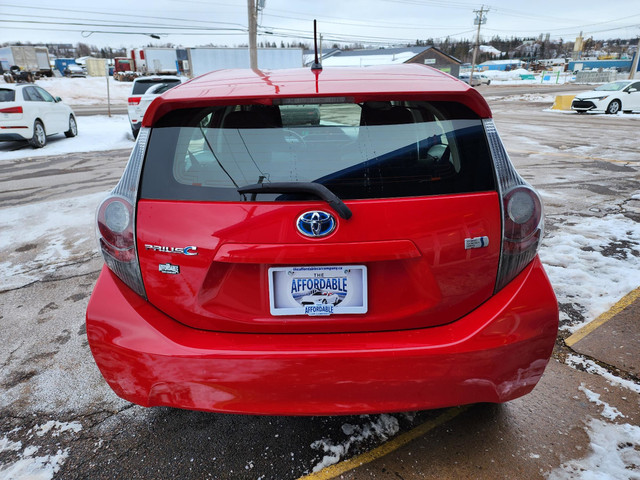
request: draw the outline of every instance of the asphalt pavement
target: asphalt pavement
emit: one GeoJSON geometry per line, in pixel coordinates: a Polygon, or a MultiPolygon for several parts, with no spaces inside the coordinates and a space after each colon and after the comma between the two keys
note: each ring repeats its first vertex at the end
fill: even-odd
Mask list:
{"type": "Polygon", "coordinates": [[[416,428],[418,435],[404,434],[409,440],[399,437],[371,451],[303,478],[307,480],[350,479],[480,479],[616,479],[623,480],[640,478],[640,464],[636,463],[639,452],[637,443],[629,442],[624,432],[640,424],[640,387],[630,391],[629,384],[638,387],[640,364],[640,287],[622,299],[603,315],[559,344],[540,383],[529,396],[501,405],[479,405],[441,411],[444,421],[416,428]],[[612,466],[622,458],[627,458],[627,465],[612,466]],[[616,386],[616,378],[623,381],[616,386]]]}

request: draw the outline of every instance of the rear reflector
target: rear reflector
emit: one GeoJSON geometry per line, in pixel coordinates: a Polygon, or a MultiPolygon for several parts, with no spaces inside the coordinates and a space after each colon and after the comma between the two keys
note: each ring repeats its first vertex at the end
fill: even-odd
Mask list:
{"type": "Polygon", "coordinates": [[[23,107],[21,106],[13,106],[15,107],[10,107],[2,109],[0,109],[0,113],[9,114],[22,114],[23,112],[23,107]]]}

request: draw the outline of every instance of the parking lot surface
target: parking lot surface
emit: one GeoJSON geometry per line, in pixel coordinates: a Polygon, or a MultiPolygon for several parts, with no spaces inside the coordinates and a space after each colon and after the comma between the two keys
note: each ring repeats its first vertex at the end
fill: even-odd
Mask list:
{"type": "Polygon", "coordinates": [[[493,111],[500,134],[518,171],[541,192],[546,208],[546,234],[541,256],[558,297],[561,311],[561,328],[553,357],[538,387],[529,395],[504,405],[476,405],[460,409],[344,417],[263,417],[227,415],[135,406],[117,398],[104,382],[91,357],[84,328],[84,312],[102,260],[97,251],[93,230],[95,206],[118,179],[130,153],[126,150],[72,154],[0,161],[0,269],[0,318],[3,327],[0,362],[0,478],[108,479],[203,478],[236,479],[359,478],[580,478],[580,471],[602,473],[603,478],[640,478],[640,384],[636,362],[626,359],[627,340],[638,336],[638,306],[635,300],[571,348],[564,342],[640,285],[640,154],[636,146],[640,115],[580,115],[550,111],[554,90],[526,91],[481,87],[493,111]],[[392,443],[426,424],[410,442],[392,443]],[[341,463],[351,458],[356,464],[341,463]]]}

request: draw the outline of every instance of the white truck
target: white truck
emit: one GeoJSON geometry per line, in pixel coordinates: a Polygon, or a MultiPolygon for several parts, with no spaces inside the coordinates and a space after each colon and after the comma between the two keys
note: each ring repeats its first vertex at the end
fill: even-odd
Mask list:
{"type": "Polygon", "coordinates": [[[165,75],[170,74],[174,75],[178,73],[177,60],[177,50],[172,48],[147,47],[143,49],[133,49],[132,56],[135,62],[135,67],[136,71],[142,74],[161,74],[165,75]]]}
{"type": "Polygon", "coordinates": [[[31,82],[36,78],[42,75],[52,77],[53,73],[50,62],[48,49],[45,47],[23,46],[9,46],[0,48],[0,72],[4,77],[5,81],[9,82],[22,81],[27,81],[31,82]]]}
{"type": "MultiPolygon", "coordinates": [[[[195,77],[214,70],[236,68],[250,68],[250,57],[248,48],[231,48],[202,47],[187,49],[188,55],[189,76],[195,77]]],[[[299,48],[258,48],[258,69],[275,69],[298,68],[303,66],[303,50],[299,48]]]]}

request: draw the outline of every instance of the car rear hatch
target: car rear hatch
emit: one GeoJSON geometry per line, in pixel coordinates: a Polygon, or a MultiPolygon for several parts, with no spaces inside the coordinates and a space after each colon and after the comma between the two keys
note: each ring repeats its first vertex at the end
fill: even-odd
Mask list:
{"type": "Polygon", "coordinates": [[[494,292],[500,256],[501,210],[489,148],[481,119],[470,109],[456,102],[389,99],[382,101],[319,103],[291,101],[296,113],[287,114],[288,105],[228,105],[170,111],[154,125],[148,137],[136,217],[137,252],[148,302],[179,322],[200,329],[233,332],[279,332],[283,333],[380,331],[428,327],[453,322],[485,302],[494,292]],[[305,118],[320,118],[309,124],[305,118]]]}

